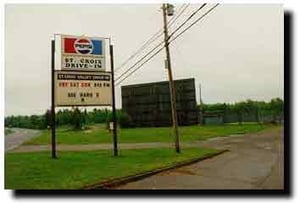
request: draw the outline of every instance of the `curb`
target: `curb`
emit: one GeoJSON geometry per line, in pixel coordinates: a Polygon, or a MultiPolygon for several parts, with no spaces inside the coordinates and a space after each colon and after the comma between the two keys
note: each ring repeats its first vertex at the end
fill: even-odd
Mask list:
{"type": "Polygon", "coordinates": [[[209,155],[205,157],[198,158],[186,161],[180,162],[174,165],[168,166],[163,168],[159,168],[154,170],[148,171],[141,173],[137,174],[109,180],[91,185],[86,186],[80,189],[86,190],[103,189],[109,189],[112,187],[114,187],[125,184],[130,182],[139,180],[156,174],[164,171],[176,168],[194,163],[200,161],[212,158],[219,155],[229,151],[230,150],[226,149],[218,152],[214,154],[209,155]]]}

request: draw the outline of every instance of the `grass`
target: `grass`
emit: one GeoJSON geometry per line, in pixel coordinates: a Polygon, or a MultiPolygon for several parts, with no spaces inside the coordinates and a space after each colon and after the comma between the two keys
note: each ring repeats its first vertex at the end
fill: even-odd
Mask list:
{"type": "Polygon", "coordinates": [[[5,136],[6,136],[13,133],[13,132],[14,131],[9,128],[5,128],[5,136]]]}
{"type": "Polygon", "coordinates": [[[131,175],[163,167],[186,160],[203,157],[219,152],[215,149],[185,148],[180,155],[175,153],[173,149],[158,149],[122,150],[119,157],[113,157],[112,152],[107,150],[86,152],[61,152],[58,154],[59,158],[54,160],[50,158],[50,153],[41,152],[39,153],[5,153],[5,189],[78,189],[88,185],[98,183],[109,179],[131,175]]]}
{"type": "MultiPolygon", "coordinates": [[[[189,142],[203,140],[210,138],[230,135],[233,134],[241,134],[258,132],[262,130],[270,128],[270,126],[261,125],[255,124],[245,124],[243,125],[231,125],[209,126],[189,126],[179,127],[180,139],[183,142],[189,142]]],[[[57,129],[56,134],[58,144],[89,144],[112,143],[112,134],[107,131],[104,125],[97,125],[91,125],[89,130],[83,131],[78,131],[70,130],[70,128],[64,127],[57,129]]],[[[131,143],[154,142],[173,142],[172,129],[169,127],[158,127],[156,128],[141,128],[119,129],[118,132],[118,139],[119,143],[131,143]]],[[[35,145],[46,144],[50,143],[50,130],[44,130],[41,136],[35,138],[25,143],[26,144],[35,145]]]]}

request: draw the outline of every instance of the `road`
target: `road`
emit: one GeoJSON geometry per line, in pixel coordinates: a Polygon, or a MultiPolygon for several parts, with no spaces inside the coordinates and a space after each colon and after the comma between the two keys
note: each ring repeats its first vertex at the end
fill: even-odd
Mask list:
{"type": "Polygon", "coordinates": [[[283,170],[284,166],[283,162],[283,128],[275,130],[240,136],[235,136],[210,139],[199,144],[200,147],[211,147],[221,149],[229,149],[230,151],[216,157],[193,164],[164,172],[154,175],[144,179],[126,184],[112,189],[283,189],[283,170]]]}
{"type": "Polygon", "coordinates": [[[22,144],[23,143],[30,139],[39,135],[40,135],[40,131],[38,130],[25,129],[17,128],[12,128],[13,133],[9,134],[10,135],[5,136],[5,151],[8,151],[16,148],[22,144]]]}

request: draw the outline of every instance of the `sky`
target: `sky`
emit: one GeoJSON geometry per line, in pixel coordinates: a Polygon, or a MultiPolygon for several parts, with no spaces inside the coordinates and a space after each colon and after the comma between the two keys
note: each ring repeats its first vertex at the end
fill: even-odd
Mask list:
{"type": "MultiPolygon", "coordinates": [[[[195,78],[197,100],[199,103],[199,82],[202,87],[202,99],[204,103],[214,103],[221,102],[231,103],[249,99],[267,101],[275,97],[283,98],[284,67],[283,62],[283,7],[279,4],[222,4],[170,44],[171,60],[174,79],[195,78]]],[[[115,69],[117,68],[140,47],[146,41],[161,29],[163,25],[162,13],[160,4],[128,4],[110,5],[106,4],[88,5],[82,4],[78,5],[28,4],[6,4],[5,10],[5,115],[20,115],[43,114],[50,105],[50,79],[51,74],[50,61],[50,42],[55,33],[104,37],[111,37],[114,48],[115,69]]],[[[162,51],[133,75],[116,87],[116,96],[117,108],[121,108],[121,92],[119,86],[167,80],[167,73],[164,67],[165,52],[162,51]]],[[[192,4],[187,9],[169,29],[170,33],[198,8],[201,4],[192,4]]],[[[116,78],[137,61],[139,57],[116,72],[116,78]]],[[[209,5],[196,15],[191,22],[213,5],[209,5]]],[[[162,40],[162,36],[154,44],[146,49],[144,54],[162,40]]],[[[175,4],[175,15],[178,9],[183,5],[175,4]]]]}

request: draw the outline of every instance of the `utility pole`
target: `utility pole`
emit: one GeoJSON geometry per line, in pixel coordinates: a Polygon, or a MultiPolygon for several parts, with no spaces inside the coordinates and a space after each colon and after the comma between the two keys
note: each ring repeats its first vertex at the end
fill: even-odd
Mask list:
{"type": "Polygon", "coordinates": [[[199,123],[200,125],[203,124],[203,104],[202,97],[201,82],[199,85],[199,98],[200,96],[199,100],[200,98],[199,104],[200,102],[199,109],[199,123]]]}
{"type": "Polygon", "coordinates": [[[173,5],[164,3],[162,7],[163,11],[164,31],[164,37],[166,53],[167,61],[166,65],[167,65],[169,80],[170,97],[171,103],[172,120],[173,124],[173,130],[175,138],[175,148],[177,153],[180,153],[179,139],[178,128],[177,117],[176,102],[176,98],[174,84],[171,67],[171,62],[169,48],[169,40],[167,24],[167,13],[168,11],[168,15],[173,15],[173,5]]]}
{"type": "Polygon", "coordinates": [[[201,107],[203,103],[202,99],[202,96],[201,83],[199,85],[199,92],[200,102],[199,100],[201,107]]]}

